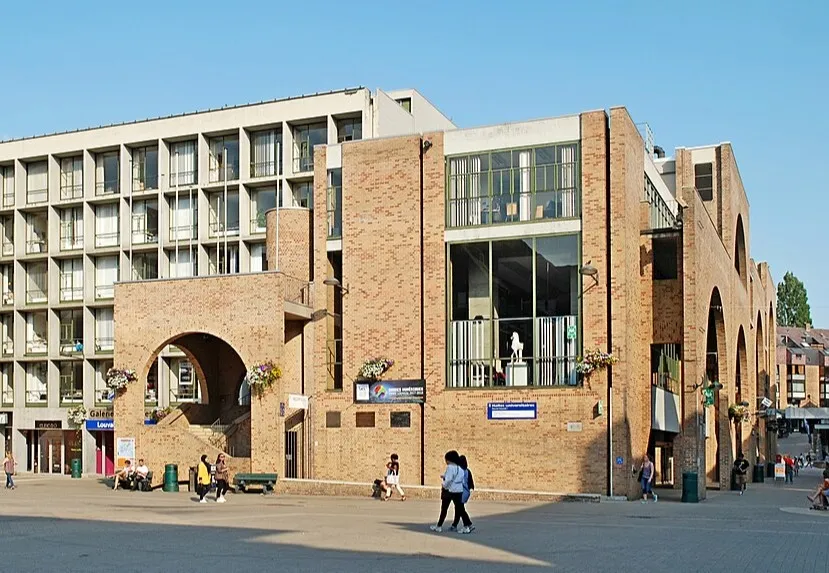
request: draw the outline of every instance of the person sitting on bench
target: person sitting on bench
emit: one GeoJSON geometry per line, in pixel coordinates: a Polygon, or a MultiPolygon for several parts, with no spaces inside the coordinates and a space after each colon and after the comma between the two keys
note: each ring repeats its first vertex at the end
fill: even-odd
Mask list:
{"type": "Polygon", "coordinates": [[[145,464],[143,459],[139,459],[138,465],[135,469],[134,475],[133,488],[142,491],[149,488],[150,484],[148,482],[149,468],[145,464]]]}
{"type": "Polygon", "coordinates": [[[114,477],[114,485],[113,490],[117,490],[119,485],[119,484],[125,487],[130,487],[134,471],[130,460],[126,460],[125,463],[124,468],[116,473],[114,477]]]}

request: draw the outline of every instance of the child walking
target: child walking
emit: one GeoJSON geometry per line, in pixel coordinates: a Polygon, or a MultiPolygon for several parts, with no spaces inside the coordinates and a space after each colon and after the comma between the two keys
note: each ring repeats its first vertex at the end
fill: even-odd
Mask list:
{"type": "Polygon", "coordinates": [[[398,455],[394,452],[390,457],[390,461],[386,464],[387,472],[384,489],[386,493],[385,497],[382,499],[385,501],[389,500],[395,488],[401,497],[401,501],[406,501],[406,496],[400,485],[400,468],[398,455]]]}

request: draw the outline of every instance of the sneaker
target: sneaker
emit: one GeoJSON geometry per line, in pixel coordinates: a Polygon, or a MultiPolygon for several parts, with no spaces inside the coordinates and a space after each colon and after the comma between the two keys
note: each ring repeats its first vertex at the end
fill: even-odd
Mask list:
{"type": "Polygon", "coordinates": [[[648,500],[645,499],[641,500],[641,502],[642,504],[646,504],[648,502],[646,501],[648,500]]]}
{"type": "Polygon", "coordinates": [[[199,503],[207,503],[207,500],[204,498],[203,498],[199,500],[199,503]]]}
{"type": "Polygon", "coordinates": [[[745,493],[744,492],[742,489],[740,492],[740,496],[741,496],[745,493]]]}
{"type": "Polygon", "coordinates": [[[217,499],[217,503],[224,503],[226,502],[226,498],[223,496],[217,499]]]}
{"type": "Polygon", "coordinates": [[[464,527],[461,531],[462,534],[470,534],[472,531],[472,527],[464,527]]]}
{"type": "Polygon", "coordinates": [[[658,502],[658,496],[657,494],[653,494],[654,501],[655,503],[658,502]]]}
{"type": "Polygon", "coordinates": [[[458,530],[457,526],[452,525],[452,526],[449,527],[449,531],[452,532],[457,532],[458,530]]]}
{"type": "Polygon", "coordinates": [[[442,527],[440,526],[435,525],[431,525],[430,528],[431,531],[439,533],[442,532],[442,527]]]}

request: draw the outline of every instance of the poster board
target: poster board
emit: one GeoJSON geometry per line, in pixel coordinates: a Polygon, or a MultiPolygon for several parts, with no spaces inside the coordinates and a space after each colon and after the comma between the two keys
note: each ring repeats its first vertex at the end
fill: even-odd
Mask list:
{"type": "Polygon", "coordinates": [[[124,467],[126,460],[129,460],[134,466],[136,455],[135,437],[127,437],[125,438],[117,438],[116,445],[116,469],[119,470],[124,467]]]}
{"type": "Polygon", "coordinates": [[[781,479],[785,480],[785,463],[776,463],[774,467],[774,480],[781,479]]]}

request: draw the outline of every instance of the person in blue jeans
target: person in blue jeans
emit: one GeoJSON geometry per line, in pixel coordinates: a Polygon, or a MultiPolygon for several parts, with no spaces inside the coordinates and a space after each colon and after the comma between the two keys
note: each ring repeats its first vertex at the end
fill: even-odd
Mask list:
{"type": "Polygon", "coordinates": [[[16,463],[11,453],[12,452],[7,452],[5,457],[3,461],[3,468],[6,475],[6,489],[15,489],[15,485],[13,480],[13,476],[15,472],[16,463]]]}
{"type": "Polygon", "coordinates": [[[658,502],[658,496],[652,490],[654,475],[655,477],[655,466],[650,460],[647,454],[645,454],[640,472],[640,480],[643,494],[642,503],[647,503],[647,498],[648,494],[652,495],[654,502],[658,502]]]}
{"type": "MultiPolygon", "coordinates": [[[[464,473],[462,501],[465,509],[471,495],[471,493],[474,489],[474,481],[471,470],[469,470],[467,458],[465,456],[461,455],[459,459],[459,466],[464,473]]],[[[450,527],[450,531],[456,531],[461,517],[456,513],[454,517],[452,526],[450,527]]],[[[470,531],[475,529],[475,526],[470,523],[469,527],[470,531]]]]}

